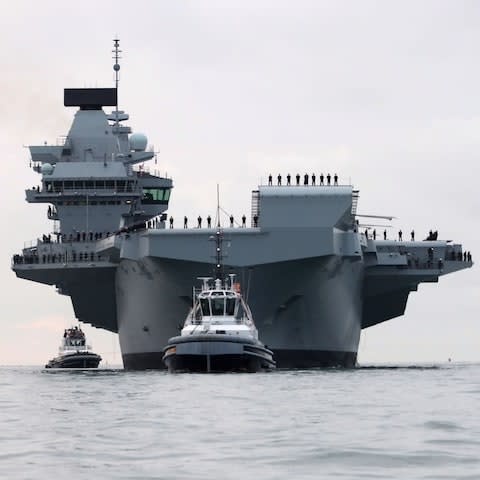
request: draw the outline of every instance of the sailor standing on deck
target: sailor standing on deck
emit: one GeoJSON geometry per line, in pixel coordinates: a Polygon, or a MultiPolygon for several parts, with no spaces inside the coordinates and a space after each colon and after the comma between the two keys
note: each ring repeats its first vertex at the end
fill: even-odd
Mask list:
{"type": "Polygon", "coordinates": [[[272,184],[272,175],[270,174],[268,178],[268,185],[271,186],[272,184]]]}
{"type": "Polygon", "coordinates": [[[286,179],[287,177],[287,185],[290,186],[291,184],[291,176],[288,172],[286,179]]]}
{"type": "Polygon", "coordinates": [[[211,228],[211,217],[212,216],[208,215],[207,220],[207,227],[210,228],[211,228]]]}
{"type": "Polygon", "coordinates": [[[278,174],[277,178],[277,182],[279,186],[282,184],[282,178],[281,174],[278,174]]]}
{"type": "Polygon", "coordinates": [[[169,220],[170,228],[171,229],[173,229],[173,226],[174,220],[172,216],[171,215],[169,220]]]}
{"type": "Polygon", "coordinates": [[[184,228],[185,230],[188,226],[188,220],[186,216],[184,218],[184,228]]]}

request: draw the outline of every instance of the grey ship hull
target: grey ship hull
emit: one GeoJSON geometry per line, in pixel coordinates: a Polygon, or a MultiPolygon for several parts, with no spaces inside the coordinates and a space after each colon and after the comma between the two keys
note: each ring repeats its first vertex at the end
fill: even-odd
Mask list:
{"type": "MultiPolygon", "coordinates": [[[[256,266],[252,269],[235,269],[256,320],[259,336],[267,347],[272,350],[279,368],[292,367],[337,366],[352,367],[356,364],[357,350],[360,336],[362,307],[361,294],[363,263],[340,257],[330,256],[256,266]]],[[[196,276],[210,274],[210,265],[194,262],[169,260],[149,257],[140,261],[122,260],[116,274],[118,331],[124,366],[128,369],[163,368],[163,348],[170,338],[178,334],[191,303],[191,283],[196,276]]]]}

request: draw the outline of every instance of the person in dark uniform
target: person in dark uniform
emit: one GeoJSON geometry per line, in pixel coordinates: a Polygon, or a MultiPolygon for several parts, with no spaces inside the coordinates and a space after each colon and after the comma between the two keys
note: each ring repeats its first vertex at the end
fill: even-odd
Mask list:
{"type": "Polygon", "coordinates": [[[304,177],[304,185],[308,185],[309,179],[309,178],[308,174],[305,174],[304,177]]]}
{"type": "Polygon", "coordinates": [[[184,218],[184,229],[188,228],[188,220],[186,216],[184,218]]]}
{"type": "Polygon", "coordinates": [[[258,215],[254,215],[253,219],[254,227],[257,227],[258,225],[258,215]]]}
{"type": "Polygon", "coordinates": [[[411,241],[415,241],[415,233],[413,229],[412,228],[411,235],[411,241]]]}
{"type": "Polygon", "coordinates": [[[338,176],[335,172],[334,177],[334,185],[338,185],[338,176]]]}
{"type": "Polygon", "coordinates": [[[373,239],[376,240],[376,229],[374,229],[373,232],[373,239]]]}
{"type": "Polygon", "coordinates": [[[245,228],[246,226],[246,217],[244,214],[242,217],[242,227],[245,228]]]}
{"type": "Polygon", "coordinates": [[[327,179],[327,185],[331,185],[331,175],[328,173],[326,177],[327,179]]]}
{"type": "Polygon", "coordinates": [[[368,229],[365,229],[364,236],[365,234],[366,239],[368,239],[368,229]]]}
{"type": "Polygon", "coordinates": [[[290,186],[291,184],[291,176],[288,172],[286,179],[287,177],[287,185],[290,186]]]}
{"type": "Polygon", "coordinates": [[[207,227],[210,228],[211,228],[211,217],[212,216],[208,215],[207,220],[207,227]]]}
{"type": "Polygon", "coordinates": [[[268,178],[268,185],[271,186],[272,184],[272,175],[270,174],[268,178]]]}
{"type": "Polygon", "coordinates": [[[169,221],[170,229],[173,229],[173,226],[174,220],[172,216],[170,216],[169,221]]]}
{"type": "Polygon", "coordinates": [[[300,185],[300,174],[297,173],[296,176],[296,185],[300,185]]]}
{"type": "Polygon", "coordinates": [[[402,230],[399,230],[398,235],[399,241],[402,241],[402,230]]]}
{"type": "Polygon", "coordinates": [[[280,186],[282,183],[282,177],[280,173],[277,177],[277,184],[280,186]]]}
{"type": "Polygon", "coordinates": [[[234,227],[234,219],[233,215],[230,215],[230,227],[234,227]]]}
{"type": "Polygon", "coordinates": [[[384,233],[384,240],[387,240],[387,231],[385,228],[384,233]]]}
{"type": "Polygon", "coordinates": [[[467,261],[467,253],[466,250],[463,254],[463,261],[467,261]]]}
{"type": "Polygon", "coordinates": [[[316,185],[316,177],[315,173],[312,173],[311,177],[312,183],[312,185],[316,185]]]}
{"type": "Polygon", "coordinates": [[[197,227],[200,228],[201,228],[202,220],[201,216],[198,216],[198,223],[197,227]]]}
{"type": "Polygon", "coordinates": [[[320,180],[320,185],[324,185],[324,177],[323,173],[321,173],[319,178],[320,180]]]}

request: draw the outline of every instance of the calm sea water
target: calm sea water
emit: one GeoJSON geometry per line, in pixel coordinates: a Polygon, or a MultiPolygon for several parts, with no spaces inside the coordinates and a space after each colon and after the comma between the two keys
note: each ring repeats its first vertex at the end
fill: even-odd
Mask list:
{"type": "Polygon", "coordinates": [[[125,372],[121,370],[75,371],[46,371],[39,368],[0,367],[0,479],[7,479],[273,479],[314,479],[325,478],[358,479],[480,479],[480,365],[449,365],[366,367],[353,370],[295,370],[253,374],[168,374],[164,372],[125,372]]]}

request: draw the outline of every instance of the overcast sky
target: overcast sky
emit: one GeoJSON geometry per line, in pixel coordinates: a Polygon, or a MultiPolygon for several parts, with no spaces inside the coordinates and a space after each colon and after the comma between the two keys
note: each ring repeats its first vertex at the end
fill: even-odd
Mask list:
{"type": "MultiPolygon", "coordinates": [[[[17,279],[10,269],[10,259],[27,242],[52,229],[45,206],[26,204],[24,189],[38,183],[40,177],[28,168],[29,152],[22,146],[54,141],[67,133],[75,110],[63,108],[63,87],[113,86],[112,39],[118,34],[123,52],[119,98],[121,106],[129,113],[132,130],[143,132],[160,152],[156,169],[174,178],[170,212],[175,218],[205,216],[215,211],[216,184],[220,183],[222,207],[236,216],[249,213],[251,191],[271,173],[337,172],[341,180],[360,189],[359,213],[397,216],[391,232],[415,230],[420,238],[430,229],[438,230],[440,238],[458,241],[476,257],[479,237],[480,73],[480,2],[470,1],[225,1],[139,1],[129,5],[116,1],[83,1],[79,4],[62,1],[29,2],[16,0],[3,9],[0,21],[0,135],[3,169],[0,182],[4,220],[1,235],[1,295],[0,364],[43,364],[56,353],[62,331],[75,321],[69,297],[58,296],[54,288],[17,279]]],[[[363,332],[359,347],[360,363],[480,360],[480,288],[478,267],[441,278],[439,284],[423,284],[410,296],[405,315],[363,332]]],[[[85,327],[93,346],[111,364],[122,363],[116,335],[85,327]]]]}

